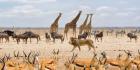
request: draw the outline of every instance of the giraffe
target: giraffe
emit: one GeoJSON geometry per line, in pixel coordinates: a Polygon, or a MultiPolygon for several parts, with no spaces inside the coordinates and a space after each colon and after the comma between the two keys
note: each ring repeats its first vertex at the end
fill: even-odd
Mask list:
{"type": "Polygon", "coordinates": [[[62,14],[63,13],[59,13],[58,17],[57,17],[53,23],[52,25],[51,23],[50,32],[50,33],[54,32],[58,32],[58,22],[62,14]]]}
{"type": "Polygon", "coordinates": [[[76,24],[79,19],[82,12],[83,11],[79,11],[79,12],[75,18],[70,22],[65,25],[64,34],[64,38],[66,36],[67,39],[67,34],[69,30],[69,29],[73,29],[73,36],[74,34],[76,38],[76,24]]]}
{"type": "Polygon", "coordinates": [[[79,30],[79,34],[82,34],[83,30],[84,30],[88,20],[89,14],[87,14],[86,18],[83,24],[80,25],[79,30]]]}
{"type": "Polygon", "coordinates": [[[91,36],[92,24],[92,18],[93,14],[89,14],[90,16],[90,20],[88,24],[87,24],[85,28],[85,32],[88,32],[89,34],[89,36],[91,36]]]}

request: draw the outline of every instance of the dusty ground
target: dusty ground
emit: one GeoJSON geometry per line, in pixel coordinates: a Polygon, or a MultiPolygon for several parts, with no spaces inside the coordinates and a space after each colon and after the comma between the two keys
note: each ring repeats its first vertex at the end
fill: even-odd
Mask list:
{"type": "MultiPolygon", "coordinates": [[[[88,48],[86,46],[82,46],[82,50],[81,51],[77,50],[79,49],[77,48],[72,52],[70,52],[72,48],[72,44],[71,46],[68,42],[70,40],[65,40],[62,44],[60,40],[56,40],[56,43],[54,43],[51,41],[46,42],[44,33],[49,31],[47,30],[43,30],[39,29],[41,30],[32,30],[32,31],[41,35],[41,42],[40,40],[38,44],[37,44],[35,39],[31,41],[33,42],[31,43],[25,44],[22,42],[19,43],[21,44],[16,44],[16,42],[11,39],[9,43],[0,43],[0,54],[1,56],[5,54],[5,53],[7,54],[11,53],[9,54],[13,55],[13,51],[18,51],[22,52],[23,50],[27,52],[32,51],[36,51],[40,52],[40,56],[47,57],[51,57],[52,55],[52,50],[55,49],[59,49],[60,51],[60,55],[59,53],[60,59],[60,61],[58,67],[57,65],[58,70],[65,70],[63,64],[66,58],[71,56],[73,52],[77,53],[78,53],[78,58],[92,58],[93,54],[93,50],[88,51],[88,48]]],[[[103,42],[96,42],[94,41],[94,45],[98,47],[96,52],[97,52],[99,56],[101,52],[104,51],[107,53],[108,58],[116,58],[116,57],[119,53],[123,53],[125,52],[117,51],[112,51],[115,50],[129,50],[133,51],[133,55],[136,55],[138,50],[140,46],[140,42],[139,38],[137,42],[134,41],[130,42],[129,43],[129,39],[125,36],[121,37],[120,35],[117,39],[114,34],[112,35],[106,36],[106,33],[105,33],[103,38],[103,42]]],[[[17,30],[16,29],[17,33],[22,33],[27,30],[22,30],[22,29],[21,30],[17,30]]],[[[94,40],[94,37],[92,35],[91,39],[94,40]]],[[[69,35],[71,35],[72,34],[70,30],[69,35]]],[[[61,33],[64,31],[60,30],[61,33]]],[[[118,70],[117,68],[116,70],[118,70]]]]}

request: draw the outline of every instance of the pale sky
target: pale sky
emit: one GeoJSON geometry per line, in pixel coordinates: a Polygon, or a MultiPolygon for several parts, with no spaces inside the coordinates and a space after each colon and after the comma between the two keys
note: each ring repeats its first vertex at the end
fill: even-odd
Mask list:
{"type": "Polygon", "coordinates": [[[91,13],[95,13],[92,20],[93,20],[92,23],[93,27],[118,27],[129,26],[133,26],[140,27],[140,0],[0,0],[0,27],[13,27],[11,26],[20,27],[50,27],[50,26],[57,16],[59,12],[61,12],[63,13],[61,18],[59,24],[60,27],[64,27],[66,23],[70,22],[77,13],[81,10],[83,11],[79,21],[77,22],[78,26],[83,22],[86,16],[86,14],[91,13]]]}

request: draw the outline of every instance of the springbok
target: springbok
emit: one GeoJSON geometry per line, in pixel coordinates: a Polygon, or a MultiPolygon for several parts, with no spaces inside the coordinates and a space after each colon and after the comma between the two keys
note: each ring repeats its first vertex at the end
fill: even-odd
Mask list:
{"type": "Polygon", "coordinates": [[[79,69],[88,70],[105,70],[105,65],[107,58],[106,59],[106,54],[102,53],[102,56],[104,56],[98,59],[97,58],[97,54],[94,54],[93,58],[91,59],[75,59],[77,58],[77,54],[73,54],[72,58],[70,59],[72,60],[68,60],[65,64],[66,68],[69,70],[75,70],[79,69]]]}
{"type": "Polygon", "coordinates": [[[132,62],[130,58],[131,54],[130,51],[128,51],[124,50],[124,51],[127,55],[125,59],[120,59],[120,56],[119,54],[119,58],[118,58],[115,60],[107,60],[107,63],[113,66],[119,67],[120,70],[133,70],[131,69],[132,67],[132,62]]]}
{"type": "Polygon", "coordinates": [[[140,70],[140,51],[138,49],[138,55],[132,60],[132,64],[133,62],[137,67],[138,70],[140,70]]]}

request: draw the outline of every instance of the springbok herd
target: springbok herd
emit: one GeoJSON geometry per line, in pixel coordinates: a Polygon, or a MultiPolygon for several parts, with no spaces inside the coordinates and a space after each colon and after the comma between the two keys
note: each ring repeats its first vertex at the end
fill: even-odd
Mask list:
{"type": "Polygon", "coordinates": [[[129,30],[129,31],[124,29],[118,30],[112,29],[108,30],[104,30],[98,29],[100,30],[95,30],[90,34],[86,32],[82,34],[80,34],[75,37],[71,34],[70,33],[68,38],[64,38],[63,34],[54,33],[50,33],[42,31],[42,33],[38,33],[34,31],[26,31],[22,33],[17,33],[13,31],[9,30],[5,30],[0,33],[1,44],[0,51],[1,52],[0,57],[0,69],[3,70],[140,70],[140,56],[139,45],[139,40],[137,40],[139,36],[140,31],[139,33],[138,29],[134,30],[129,30]],[[36,47],[31,47],[34,46],[36,47]]]}

